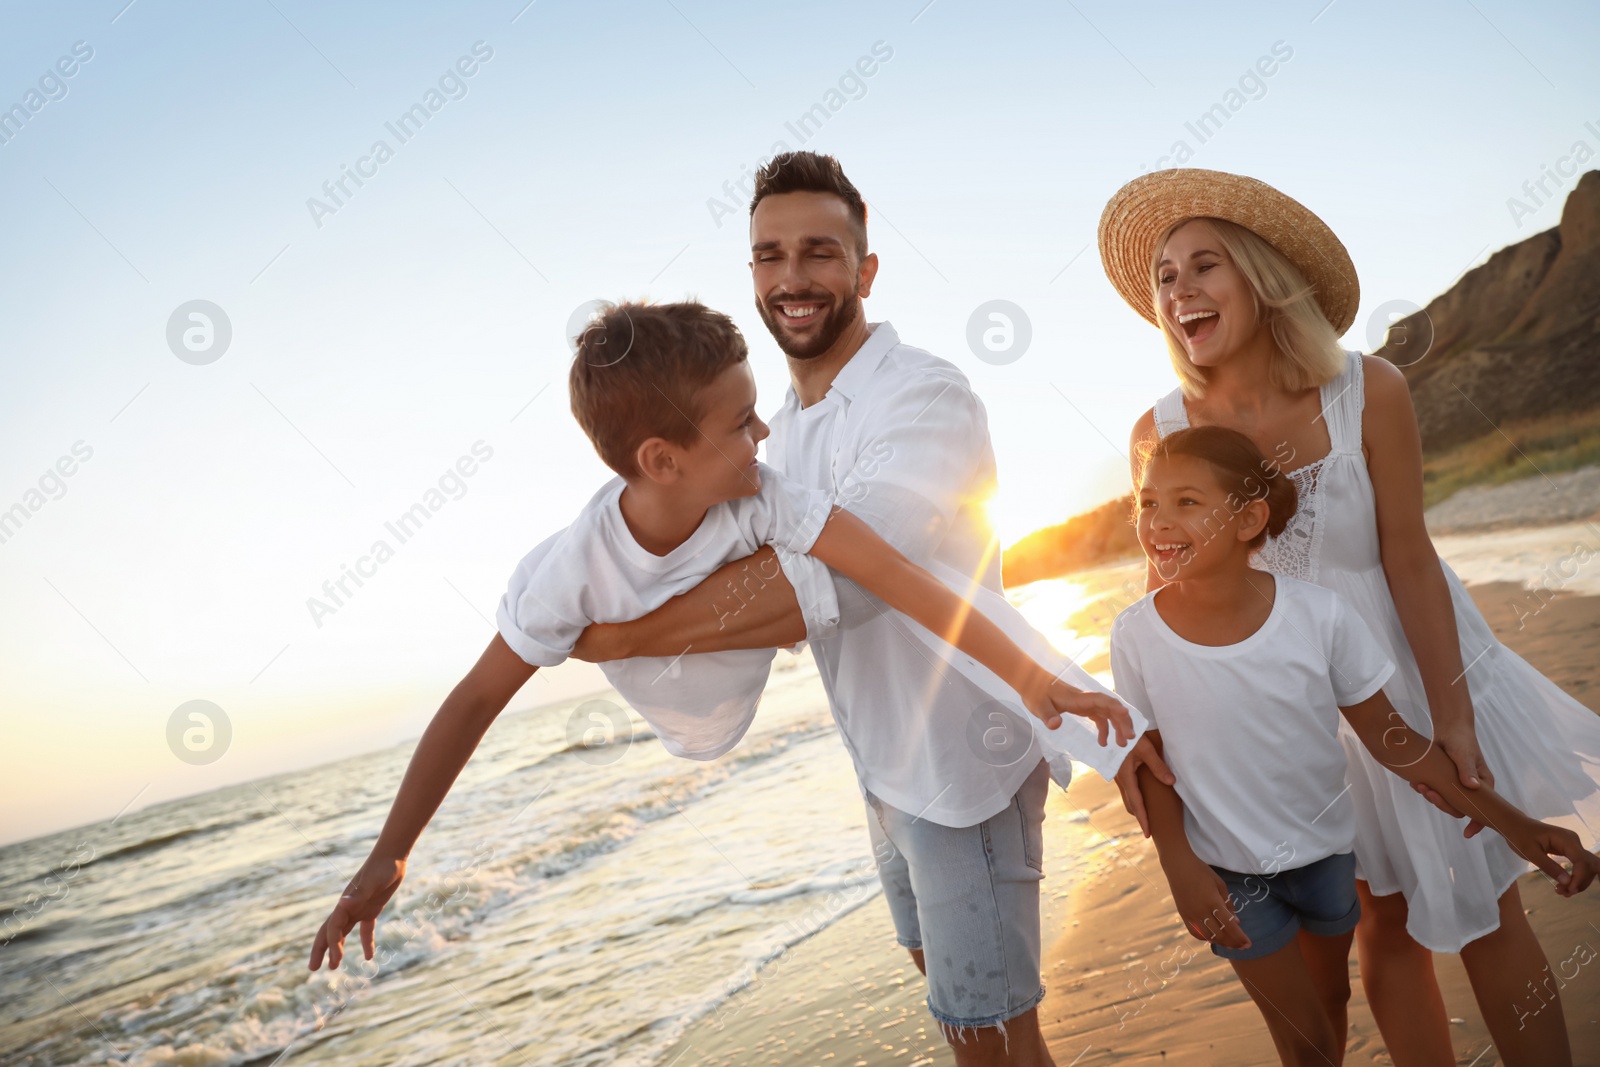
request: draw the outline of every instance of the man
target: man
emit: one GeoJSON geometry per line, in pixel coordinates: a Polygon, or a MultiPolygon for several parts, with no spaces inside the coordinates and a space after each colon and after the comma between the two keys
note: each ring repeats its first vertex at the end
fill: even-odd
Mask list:
{"type": "MultiPolygon", "coordinates": [[[[849,581],[801,561],[779,563],[769,547],[726,565],[697,587],[635,622],[589,628],[573,654],[586,660],[794,645],[809,638],[835,718],[867,802],[869,828],[897,935],[929,982],[928,1004],[960,1064],[1053,1065],[1039,1029],[1042,825],[1049,773],[1028,725],[1002,708],[1003,697],[950,668],[905,622],[849,581]],[[1010,743],[992,744],[997,729],[1010,743]]],[[[751,207],[751,268],[758,312],[788,360],[792,384],[781,410],[770,420],[769,461],[787,476],[812,489],[825,489],[915,563],[952,568],[997,594],[1001,592],[999,550],[983,506],[997,480],[985,409],[956,365],[901,343],[889,322],[868,323],[863,312],[880,264],[867,247],[865,202],[832,157],[797,151],[776,156],[759,171],[751,207]]],[[[1142,740],[1138,758],[1157,763],[1142,740]]]]}

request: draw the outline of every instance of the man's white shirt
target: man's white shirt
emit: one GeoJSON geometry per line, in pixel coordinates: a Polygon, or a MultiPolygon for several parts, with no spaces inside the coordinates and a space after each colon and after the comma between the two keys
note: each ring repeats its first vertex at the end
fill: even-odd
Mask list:
{"type": "MultiPolygon", "coordinates": [[[[1099,683],[1066,662],[1004,601],[999,548],[983,505],[996,489],[996,467],[984,407],[956,365],[901,342],[891,324],[882,321],[837,375],[823,399],[802,409],[792,386],[771,424],[767,461],[805,488],[825,491],[907,557],[971,597],[980,610],[1048,667],[1059,667],[1076,687],[1106,691],[1099,683]]],[[[863,789],[904,811],[952,828],[971,825],[1002,811],[1045,752],[1033,734],[1033,721],[1011,689],[979,665],[842,576],[832,575],[840,620],[835,628],[815,626],[807,632],[832,710],[863,789]],[[999,729],[1025,732],[1029,745],[987,746],[1008,708],[1023,720],[999,729]]],[[[817,582],[829,580],[825,571],[811,572],[795,587],[802,609],[826,597],[817,582]]],[[[1104,774],[1119,763],[1124,746],[1086,754],[1104,774]]],[[[1085,722],[1070,716],[1060,732],[1081,750],[1085,722]]],[[[1053,773],[1064,785],[1067,763],[1058,751],[1051,760],[1053,773]]]]}

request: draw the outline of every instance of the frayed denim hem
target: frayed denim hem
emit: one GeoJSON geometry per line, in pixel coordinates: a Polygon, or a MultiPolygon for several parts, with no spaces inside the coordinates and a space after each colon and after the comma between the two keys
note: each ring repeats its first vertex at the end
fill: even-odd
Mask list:
{"type": "Polygon", "coordinates": [[[1005,1022],[1027,1012],[1041,1003],[1047,989],[1042,981],[1036,994],[1015,1008],[1004,1013],[977,1019],[955,1019],[940,1012],[933,1007],[930,999],[928,1003],[928,1010],[938,1023],[942,1035],[951,1044],[966,1042],[965,1029],[998,1028],[1009,1052],[1009,1037],[1005,1022]]]}

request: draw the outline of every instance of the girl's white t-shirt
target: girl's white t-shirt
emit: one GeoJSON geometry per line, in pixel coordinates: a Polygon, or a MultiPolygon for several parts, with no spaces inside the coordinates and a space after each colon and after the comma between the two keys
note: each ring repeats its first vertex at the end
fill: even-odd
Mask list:
{"type": "Polygon", "coordinates": [[[1159,616],[1152,592],[1121,613],[1112,626],[1111,657],[1116,692],[1145,713],[1159,733],[1185,807],[1185,830],[1196,856],[1209,864],[1241,873],[1276,874],[1352,849],[1355,835],[1354,813],[1345,782],[1346,755],[1338,736],[1340,707],[1359,703],[1376,693],[1396,668],[1360,616],[1330,589],[1279,575],[1270,616],[1256,632],[1234,645],[1198,645],[1177,635],[1159,616]]]}
{"type": "MultiPolygon", "coordinates": [[[[618,476],[598,490],[571,526],[546,539],[520,561],[497,608],[497,628],[506,642],[525,662],[542,668],[564,662],[586,625],[635,620],[697,585],[724,563],[750,555],[765,544],[773,544],[786,575],[795,567],[824,565],[806,556],[831,513],[831,494],[805,489],[761,462],[759,493],[713,506],[688,540],[664,556],[642,549],[627,528],[618,503],[625,482],[618,476]]],[[[743,736],[753,717],[776,651],[772,648],[696,653],[689,646],[677,657],[636,657],[599,664],[616,691],[649,723],[667,750],[675,756],[705,760],[724,754],[743,736]]],[[[733,605],[751,600],[776,574],[763,575],[753,569],[734,591],[733,605]]],[[[837,617],[837,603],[820,608],[837,617]]]]}

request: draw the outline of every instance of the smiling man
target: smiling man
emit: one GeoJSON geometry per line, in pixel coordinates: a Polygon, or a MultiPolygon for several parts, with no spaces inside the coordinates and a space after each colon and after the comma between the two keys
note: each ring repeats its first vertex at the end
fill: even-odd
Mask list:
{"type": "MultiPolygon", "coordinates": [[[[1003,686],[988,690],[939,658],[905,621],[847,579],[778,563],[766,547],[637,621],[589,630],[574,655],[594,659],[792,645],[809,638],[831,708],[867,803],[869,831],[897,935],[928,979],[928,1004],[961,1064],[1053,1064],[1039,1031],[1037,1006],[1041,1000],[1039,890],[1043,860],[1042,826],[1049,771],[1029,727],[1001,707],[1016,700],[1003,686]],[[832,627],[803,605],[832,604],[836,594],[838,623],[832,627]],[[998,728],[1014,743],[996,748],[969,740],[998,728]]],[[[770,463],[807,488],[825,490],[918,565],[950,568],[1001,594],[999,548],[982,503],[994,492],[996,474],[985,409],[956,365],[901,342],[889,322],[869,323],[863,312],[880,264],[867,245],[866,203],[832,157],[799,151],[774,157],[758,174],[751,209],[751,266],[757,309],[788,362],[792,386],[771,424],[770,463]]],[[[1073,684],[1104,689],[1080,671],[1073,684]]]]}

